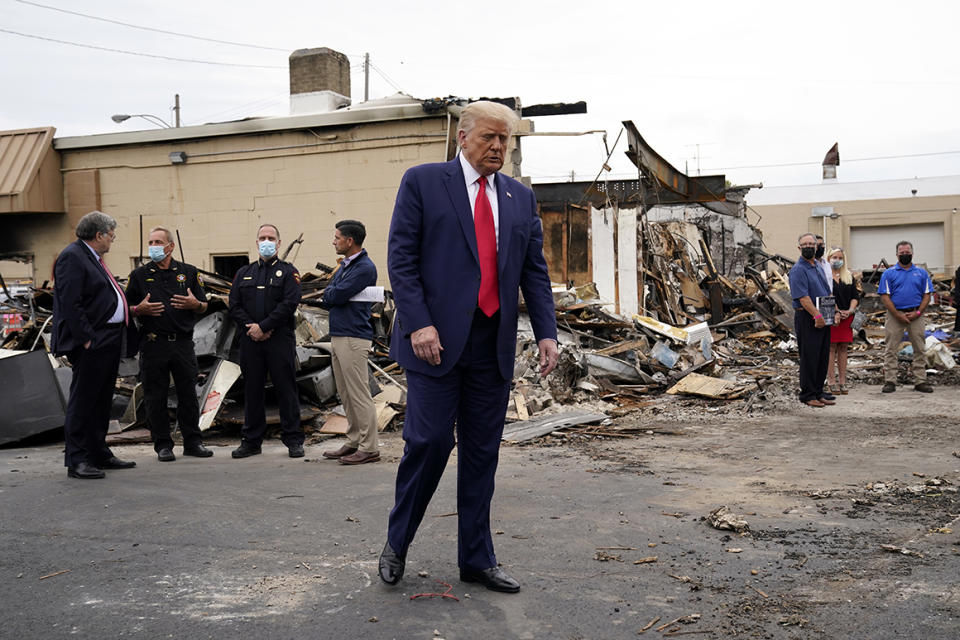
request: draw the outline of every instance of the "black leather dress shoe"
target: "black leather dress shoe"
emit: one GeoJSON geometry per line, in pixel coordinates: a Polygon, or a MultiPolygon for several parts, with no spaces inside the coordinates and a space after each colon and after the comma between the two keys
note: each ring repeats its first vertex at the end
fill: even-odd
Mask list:
{"type": "Polygon", "coordinates": [[[101,469],[126,469],[133,468],[137,465],[135,461],[125,461],[120,459],[115,456],[113,456],[95,465],[101,469]]]}
{"type": "Polygon", "coordinates": [[[393,586],[402,578],[405,567],[405,557],[400,555],[395,552],[387,541],[379,559],[379,574],[382,581],[393,586]]]}
{"type": "Polygon", "coordinates": [[[243,441],[237,449],[233,450],[231,454],[233,458],[243,458],[261,454],[261,446],[255,446],[245,441],[243,441]]]}
{"type": "Polygon", "coordinates": [[[463,582],[476,582],[481,584],[490,590],[507,593],[517,593],[520,589],[520,585],[515,579],[509,576],[499,565],[491,568],[483,570],[476,570],[460,569],[460,580],[463,582]]]}
{"type": "Polygon", "coordinates": [[[189,446],[184,446],[183,451],[183,455],[187,456],[200,457],[204,458],[213,456],[213,451],[207,448],[201,443],[189,446]]]}
{"type": "Polygon", "coordinates": [[[826,400],[832,401],[836,400],[836,396],[831,393],[824,391],[820,397],[821,400],[827,399],[826,400]]]}
{"type": "Polygon", "coordinates": [[[81,462],[76,465],[67,467],[67,473],[68,477],[82,479],[97,479],[104,478],[106,474],[101,469],[86,462],[81,462]]]}
{"type": "Polygon", "coordinates": [[[162,448],[157,452],[158,460],[164,462],[174,461],[176,458],[173,452],[170,448],[162,448]]]}
{"type": "Polygon", "coordinates": [[[300,458],[305,456],[303,445],[299,444],[291,445],[288,448],[289,458],[300,458]]]}

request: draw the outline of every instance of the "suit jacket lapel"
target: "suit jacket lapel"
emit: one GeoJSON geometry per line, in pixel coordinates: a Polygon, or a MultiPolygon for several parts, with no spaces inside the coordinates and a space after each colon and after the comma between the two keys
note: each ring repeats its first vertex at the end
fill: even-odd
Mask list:
{"type": "Polygon", "coordinates": [[[92,263],[97,270],[110,287],[113,288],[112,282],[103,265],[97,257],[92,253],[90,248],[82,239],[78,239],[77,242],[79,249],[92,263]]]}
{"type": "Polygon", "coordinates": [[[458,158],[447,163],[448,171],[444,183],[462,229],[465,238],[475,261],[479,264],[478,252],[476,238],[476,231],[472,211],[466,190],[464,174],[458,158]]]}
{"type": "Polygon", "coordinates": [[[516,208],[512,192],[508,189],[503,176],[498,173],[495,181],[497,190],[499,226],[498,233],[498,270],[502,274],[506,266],[506,259],[510,246],[511,233],[516,219],[516,208]]]}

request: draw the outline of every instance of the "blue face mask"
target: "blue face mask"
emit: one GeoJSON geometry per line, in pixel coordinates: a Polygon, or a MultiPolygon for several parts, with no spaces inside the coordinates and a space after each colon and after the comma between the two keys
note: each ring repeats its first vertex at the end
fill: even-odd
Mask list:
{"type": "Polygon", "coordinates": [[[165,251],[165,246],[158,246],[154,245],[149,247],[149,256],[152,261],[156,262],[160,262],[164,260],[166,256],[165,251]]]}
{"type": "Polygon", "coordinates": [[[268,240],[264,240],[259,242],[258,247],[260,255],[264,258],[269,258],[273,257],[276,253],[276,243],[268,240]]]}

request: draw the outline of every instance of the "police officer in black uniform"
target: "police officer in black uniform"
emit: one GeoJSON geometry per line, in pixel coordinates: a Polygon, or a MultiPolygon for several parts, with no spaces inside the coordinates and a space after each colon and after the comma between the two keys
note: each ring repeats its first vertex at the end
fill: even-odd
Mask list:
{"type": "Polygon", "coordinates": [[[177,419],[183,439],[183,455],[208,458],[214,453],[203,445],[199,422],[199,408],[196,385],[198,369],[193,340],[193,328],[208,306],[198,271],[194,266],[173,260],[172,256],[175,245],[169,229],[157,227],[151,230],[148,240],[150,261],[131,272],[125,294],[134,316],[138,318],[140,326],[140,371],[148,422],[158,459],[163,462],[175,460],[167,403],[169,381],[172,373],[177,395],[177,419]]]}
{"type": "Polygon", "coordinates": [[[264,400],[266,375],[269,374],[278,398],[282,436],[291,458],[303,457],[304,436],[300,421],[299,400],[295,377],[296,357],[294,331],[295,323],[294,316],[301,298],[300,274],[293,265],[279,259],[280,233],[274,225],[264,223],[258,230],[257,240],[260,259],[237,271],[229,297],[230,314],[239,327],[240,364],[245,386],[245,417],[240,446],[231,453],[233,458],[242,458],[259,454],[266,427],[264,400]]]}

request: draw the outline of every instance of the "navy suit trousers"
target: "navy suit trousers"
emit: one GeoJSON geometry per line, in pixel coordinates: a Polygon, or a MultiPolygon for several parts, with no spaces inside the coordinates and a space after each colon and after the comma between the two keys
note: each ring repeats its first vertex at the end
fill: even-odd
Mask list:
{"type": "Polygon", "coordinates": [[[458,446],[457,510],[458,514],[458,563],[461,568],[480,570],[496,566],[489,516],[510,385],[500,374],[496,353],[499,313],[489,319],[478,311],[474,317],[466,347],[455,367],[446,375],[437,378],[407,370],[408,395],[403,434],[405,449],[397,473],[395,504],[389,516],[388,541],[397,554],[405,555],[446,466],[454,444],[458,446]]]}
{"type": "Polygon", "coordinates": [[[121,354],[121,326],[108,330],[116,332],[115,339],[108,339],[103,347],[87,349],[79,348],[69,352],[67,356],[72,368],[72,377],[65,419],[65,466],[71,467],[83,462],[98,465],[113,456],[105,441],[121,354]]]}
{"type": "Polygon", "coordinates": [[[282,442],[289,447],[303,444],[304,436],[300,416],[299,394],[296,381],[296,349],[293,332],[285,333],[279,328],[272,337],[265,341],[256,342],[245,336],[240,337],[240,365],[244,380],[245,398],[245,419],[241,434],[243,440],[257,447],[261,445],[267,429],[265,409],[265,393],[266,379],[268,372],[278,400],[282,442]]]}

